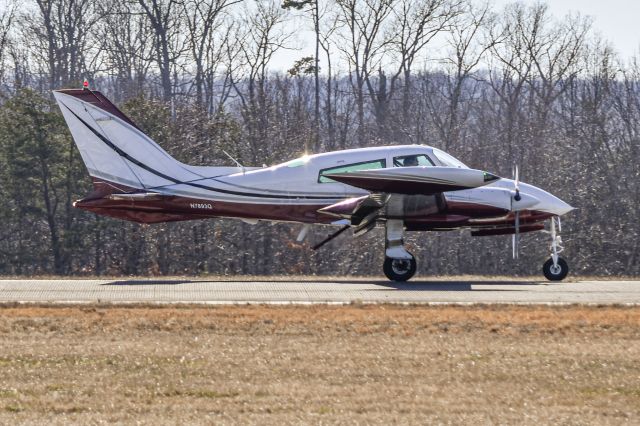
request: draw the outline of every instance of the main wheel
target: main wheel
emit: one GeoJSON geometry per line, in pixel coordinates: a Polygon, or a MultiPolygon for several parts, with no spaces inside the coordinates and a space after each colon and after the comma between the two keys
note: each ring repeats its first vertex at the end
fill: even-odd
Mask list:
{"type": "Polygon", "coordinates": [[[543,271],[544,275],[548,280],[553,281],[560,281],[564,279],[567,275],[569,271],[568,265],[566,261],[562,258],[558,258],[557,265],[554,266],[552,259],[548,259],[543,266],[543,271]]]}
{"type": "Polygon", "coordinates": [[[417,264],[415,258],[412,254],[411,259],[398,259],[386,257],[384,263],[383,269],[386,276],[389,280],[394,281],[403,282],[409,280],[415,273],[417,264]]]}

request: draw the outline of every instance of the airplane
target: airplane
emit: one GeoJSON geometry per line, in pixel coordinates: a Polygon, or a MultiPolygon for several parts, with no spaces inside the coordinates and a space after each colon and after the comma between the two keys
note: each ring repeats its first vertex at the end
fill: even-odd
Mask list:
{"type": "Polygon", "coordinates": [[[54,94],[93,183],[93,192],[73,203],[74,207],[101,215],[142,223],[153,223],[214,218],[235,218],[250,223],[261,221],[303,223],[298,240],[303,241],[311,225],[332,225],[340,228],[312,248],[316,250],[350,228],[355,236],[363,235],[377,226],[385,226],[385,256],[383,270],[388,280],[404,282],[416,273],[417,259],[405,248],[404,233],[410,231],[445,231],[467,228],[473,236],[512,235],[514,257],[517,257],[519,235],[526,232],[545,231],[551,235],[550,256],[543,266],[543,274],[550,281],[560,281],[568,275],[568,263],[558,255],[563,250],[559,218],[574,209],[569,204],[540,188],[519,181],[517,169],[512,180],[481,170],[472,169],[439,148],[422,145],[383,146],[343,150],[303,156],[271,167],[245,167],[237,162],[235,167],[192,166],[178,162],[149,137],[99,91],[89,89],[85,81],[85,88],[56,90],[54,94]],[[544,229],[548,220],[549,230],[544,229]]]}

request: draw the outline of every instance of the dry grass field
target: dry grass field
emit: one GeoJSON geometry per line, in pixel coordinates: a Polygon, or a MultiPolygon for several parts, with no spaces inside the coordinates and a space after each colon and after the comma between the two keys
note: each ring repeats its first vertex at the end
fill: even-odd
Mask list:
{"type": "Polygon", "coordinates": [[[7,305],[0,307],[0,423],[65,424],[133,423],[150,424],[415,424],[435,423],[454,424],[500,423],[505,424],[640,424],[640,308],[629,307],[439,306],[257,306],[64,306],[7,305]]]}

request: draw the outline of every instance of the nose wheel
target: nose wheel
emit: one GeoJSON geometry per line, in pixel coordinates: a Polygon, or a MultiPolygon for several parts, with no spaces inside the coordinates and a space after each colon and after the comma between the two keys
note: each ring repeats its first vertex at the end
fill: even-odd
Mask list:
{"type": "Polygon", "coordinates": [[[543,273],[546,278],[551,281],[561,281],[567,276],[569,269],[567,262],[558,255],[563,251],[562,239],[556,230],[556,220],[558,220],[558,228],[560,228],[560,220],[553,217],[551,219],[551,228],[550,232],[552,241],[550,247],[551,254],[549,259],[543,264],[543,273]]]}
{"type": "Polygon", "coordinates": [[[550,281],[560,281],[564,279],[567,275],[569,270],[567,262],[563,258],[558,257],[555,265],[553,259],[549,259],[544,263],[543,268],[543,273],[546,278],[550,281]]]}

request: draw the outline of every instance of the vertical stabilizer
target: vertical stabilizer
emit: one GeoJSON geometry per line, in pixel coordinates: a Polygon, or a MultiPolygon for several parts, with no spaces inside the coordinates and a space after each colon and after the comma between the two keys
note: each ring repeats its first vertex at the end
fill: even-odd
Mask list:
{"type": "Polygon", "coordinates": [[[108,182],[118,186],[143,189],[173,184],[202,177],[183,164],[174,159],[156,143],[146,135],[124,114],[99,92],[84,89],[56,90],[54,95],[60,107],[84,162],[94,182],[108,182]]]}

